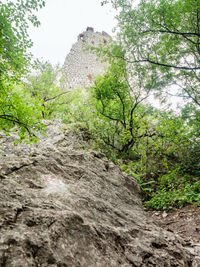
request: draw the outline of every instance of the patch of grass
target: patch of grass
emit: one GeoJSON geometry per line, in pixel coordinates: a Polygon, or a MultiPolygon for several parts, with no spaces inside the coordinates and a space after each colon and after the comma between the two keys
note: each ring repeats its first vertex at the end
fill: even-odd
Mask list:
{"type": "Polygon", "coordinates": [[[175,207],[180,208],[187,204],[195,204],[199,206],[200,206],[200,181],[198,181],[192,184],[187,183],[180,185],[178,189],[174,188],[166,189],[168,188],[163,188],[155,192],[150,200],[144,203],[147,208],[157,210],[167,210],[171,209],[175,207]]]}
{"type": "Polygon", "coordinates": [[[121,167],[123,171],[124,171],[136,179],[140,186],[142,194],[142,198],[144,205],[147,209],[160,210],[167,210],[175,208],[180,208],[188,204],[195,204],[200,206],[200,182],[194,176],[184,175],[181,172],[179,168],[174,169],[174,170],[167,173],[158,178],[150,179],[136,173],[136,169],[134,167],[134,163],[130,164],[122,164],[121,167]]]}

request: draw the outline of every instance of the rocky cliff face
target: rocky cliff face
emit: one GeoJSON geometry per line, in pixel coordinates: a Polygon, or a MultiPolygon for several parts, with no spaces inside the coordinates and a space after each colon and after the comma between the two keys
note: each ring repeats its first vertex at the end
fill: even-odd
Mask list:
{"type": "Polygon", "coordinates": [[[80,141],[70,132],[60,132],[61,125],[57,121],[56,125],[49,125],[47,129],[48,137],[43,137],[37,145],[31,146],[21,145],[13,148],[12,137],[2,136],[1,141],[0,166],[0,262],[0,267],[61,266],[106,267],[127,266],[192,266],[193,256],[184,247],[184,243],[181,238],[168,231],[164,230],[153,224],[144,211],[140,199],[140,191],[136,182],[133,178],[121,172],[117,166],[107,160],[103,154],[94,151],[86,152],[80,149],[80,141]]]}
{"type": "Polygon", "coordinates": [[[106,45],[111,38],[106,32],[95,32],[93,28],[89,27],[83,33],[79,34],[77,42],[73,45],[70,51],[65,60],[63,68],[64,76],[66,81],[65,86],[67,89],[82,88],[87,87],[93,85],[94,77],[99,74],[103,73],[108,66],[108,63],[102,62],[97,58],[95,54],[88,51],[88,46],[98,46],[100,43],[106,45]]]}

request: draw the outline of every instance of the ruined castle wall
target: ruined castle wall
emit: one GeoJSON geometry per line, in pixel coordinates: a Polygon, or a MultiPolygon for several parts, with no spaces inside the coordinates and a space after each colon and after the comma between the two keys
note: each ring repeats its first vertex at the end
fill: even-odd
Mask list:
{"type": "Polygon", "coordinates": [[[66,80],[65,84],[65,88],[73,89],[74,88],[82,88],[87,87],[92,85],[94,80],[95,76],[104,72],[108,66],[108,63],[102,62],[98,59],[96,55],[90,51],[87,50],[88,45],[97,46],[101,43],[106,45],[111,38],[107,33],[103,32],[102,33],[98,32],[94,32],[93,28],[88,27],[87,30],[80,34],[79,34],[77,42],[71,48],[70,52],[67,56],[63,67],[65,79],[66,80]]]}

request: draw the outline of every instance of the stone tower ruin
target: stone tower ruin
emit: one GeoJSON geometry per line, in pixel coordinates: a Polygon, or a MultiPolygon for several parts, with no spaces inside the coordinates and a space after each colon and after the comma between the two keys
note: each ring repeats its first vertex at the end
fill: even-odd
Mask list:
{"type": "Polygon", "coordinates": [[[102,62],[98,59],[96,55],[87,49],[89,45],[93,46],[97,46],[101,43],[106,45],[111,38],[106,32],[95,32],[92,27],[87,27],[86,31],[79,34],[77,42],[73,45],[70,51],[65,60],[63,68],[64,76],[65,80],[66,80],[65,84],[65,88],[73,89],[78,88],[82,88],[87,87],[93,85],[94,77],[104,72],[108,66],[108,63],[102,62]]]}

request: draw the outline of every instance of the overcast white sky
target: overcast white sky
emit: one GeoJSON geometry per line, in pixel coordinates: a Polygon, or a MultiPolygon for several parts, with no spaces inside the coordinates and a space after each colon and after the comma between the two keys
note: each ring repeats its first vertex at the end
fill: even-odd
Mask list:
{"type": "Polygon", "coordinates": [[[88,26],[93,27],[95,31],[105,31],[113,36],[112,31],[115,25],[114,14],[112,8],[106,5],[102,7],[100,4],[102,0],[47,0],[44,8],[36,14],[41,22],[41,26],[37,28],[30,27],[29,33],[32,40],[33,40],[34,44],[32,51],[35,57],[49,61],[54,64],[59,63],[63,64],[66,56],[70,50],[73,43],[75,43],[79,34],[84,31],[88,26]]]}

